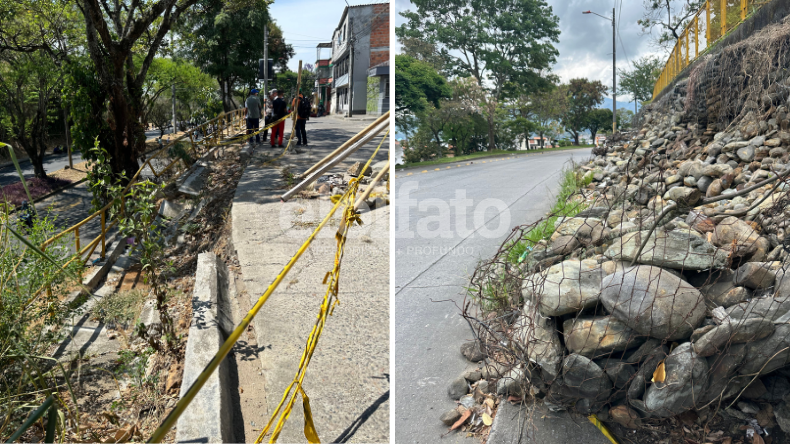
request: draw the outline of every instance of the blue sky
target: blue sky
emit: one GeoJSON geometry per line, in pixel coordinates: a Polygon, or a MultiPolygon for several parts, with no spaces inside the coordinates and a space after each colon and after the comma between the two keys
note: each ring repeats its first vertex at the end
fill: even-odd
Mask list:
{"type": "MultiPolygon", "coordinates": [[[[293,45],[296,54],[289,62],[290,69],[296,72],[300,58],[304,64],[314,64],[316,60],[316,47],[318,43],[331,41],[333,31],[337,26],[346,5],[355,5],[377,3],[384,3],[380,0],[321,0],[276,0],[269,7],[271,15],[274,20],[283,31],[286,42],[293,45]]],[[[327,58],[329,54],[328,50],[324,50],[327,58]]]]}

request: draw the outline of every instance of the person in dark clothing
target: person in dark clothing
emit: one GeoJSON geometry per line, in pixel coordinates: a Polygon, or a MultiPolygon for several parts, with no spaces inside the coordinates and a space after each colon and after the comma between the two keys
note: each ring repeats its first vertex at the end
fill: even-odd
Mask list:
{"type": "Polygon", "coordinates": [[[296,123],[295,128],[297,139],[297,146],[303,145],[307,146],[306,125],[307,120],[309,120],[310,112],[310,101],[305,99],[304,95],[300,92],[297,97],[293,101],[292,108],[296,114],[296,123]]]}
{"type": "MultiPolygon", "coordinates": [[[[272,103],[272,121],[276,121],[283,118],[287,115],[287,104],[283,97],[283,92],[280,90],[277,91],[277,98],[272,103]]],[[[271,146],[275,147],[275,139],[279,139],[278,144],[279,148],[283,146],[283,137],[285,125],[285,120],[272,127],[271,142],[271,146]]]]}
{"type": "MultiPolygon", "coordinates": [[[[246,101],[247,115],[247,134],[257,133],[260,121],[262,109],[262,105],[258,97],[258,89],[252,89],[250,95],[246,101]]],[[[255,143],[257,144],[261,143],[260,138],[260,134],[255,134],[255,143]]],[[[250,136],[249,141],[250,145],[252,145],[253,136],[250,136]]]]}

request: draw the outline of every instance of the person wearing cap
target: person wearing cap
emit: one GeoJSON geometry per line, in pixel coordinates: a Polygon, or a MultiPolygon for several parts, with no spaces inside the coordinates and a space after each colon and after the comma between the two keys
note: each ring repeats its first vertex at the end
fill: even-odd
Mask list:
{"type": "MultiPolygon", "coordinates": [[[[250,93],[250,94],[245,103],[247,111],[247,134],[251,134],[258,131],[262,110],[262,105],[258,96],[258,90],[253,88],[250,93]]],[[[255,134],[255,143],[260,145],[260,134],[255,134]]],[[[250,136],[249,141],[250,145],[252,145],[252,136],[250,136]]]]}

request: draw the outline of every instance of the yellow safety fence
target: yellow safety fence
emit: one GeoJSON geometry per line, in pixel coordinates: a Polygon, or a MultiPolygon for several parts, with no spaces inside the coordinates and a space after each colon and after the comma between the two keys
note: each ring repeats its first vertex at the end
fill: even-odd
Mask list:
{"type": "MultiPolygon", "coordinates": [[[[246,120],[244,116],[245,108],[226,113],[199,126],[205,135],[210,125],[217,125],[217,129],[199,141],[193,140],[193,130],[171,141],[146,160],[134,175],[121,194],[126,194],[130,186],[139,179],[144,170],[148,168],[155,177],[159,178],[183,160],[179,158],[174,159],[158,171],[153,161],[161,156],[177,143],[188,138],[193,154],[197,155],[216,146],[223,146],[238,142],[240,137],[227,137],[245,130],[244,124],[246,120]]],[[[77,224],[65,229],[43,243],[41,247],[43,249],[58,239],[69,233],[74,233],[76,250],[79,257],[88,252],[87,256],[83,261],[87,261],[101,241],[101,257],[104,258],[106,254],[106,234],[118,223],[114,221],[107,227],[107,215],[113,203],[109,203],[77,224]],[[80,228],[95,218],[101,218],[101,233],[87,245],[81,248],[79,232],[80,228]]],[[[290,117],[290,114],[262,128],[258,133],[268,129],[290,117]]],[[[125,202],[121,200],[121,211],[125,211],[125,202]]]]}
{"type": "Polygon", "coordinates": [[[673,81],[678,74],[721,38],[734,29],[750,15],[766,4],[769,0],[707,0],[705,4],[691,19],[677,41],[654,87],[653,100],[673,81]]]}
{"type": "MultiPolygon", "coordinates": [[[[294,265],[311,244],[317,235],[331,219],[341,205],[346,206],[341,227],[336,235],[338,242],[334,269],[324,277],[329,283],[317,321],[307,342],[295,379],[286,391],[280,404],[256,442],[260,442],[271,426],[292,388],[297,387],[277,423],[271,441],[275,442],[292,409],[297,392],[303,396],[305,419],[305,435],[309,442],[314,443],[320,442],[314,427],[308,399],[302,387],[307,368],[326,321],[326,314],[331,315],[334,307],[337,302],[338,280],[347,231],[354,222],[360,222],[359,217],[353,209],[354,200],[359,184],[356,180],[352,180],[346,193],[337,201],[329,212],[296,252],[227,339],[162,423],[154,432],[148,442],[157,443],[162,441],[206,382],[230,351],[254,318],[294,265]]],[[[381,142],[367,162],[363,171],[369,166],[389,134],[388,129],[381,142]]]]}
{"type": "MultiPolygon", "coordinates": [[[[132,178],[121,194],[125,195],[130,187],[134,185],[143,171],[148,167],[155,177],[161,177],[184,159],[176,158],[157,172],[153,161],[165,153],[179,142],[189,137],[192,153],[196,156],[215,146],[222,146],[238,142],[240,138],[237,134],[246,129],[245,108],[225,113],[199,126],[205,136],[199,141],[195,141],[193,137],[194,129],[161,147],[156,153],[145,161],[132,178]],[[216,125],[210,135],[206,132],[214,125],[216,125]],[[228,139],[223,142],[224,137],[228,139]]],[[[78,258],[86,263],[93,254],[99,244],[101,244],[101,259],[106,258],[106,241],[108,233],[119,223],[117,219],[108,224],[108,213],[113,204],[112,201],[80,222],[63,230],[44,242],[40,247],[43,252],[46,247],[65,235],[69,233],[74,233],[76,255],[61,267],[64,269],[78,258]],[[99,235],[82,248],[80,238],[80,228],[96,218],[100,218],[100,231],[99,235]]],[[[267,130],[290,117],[290,112],[289,114],[259,130],[258,133],[267,130]]],[[[45,287],[41,287],[27,305],[37,300],[37,295],[44,291],[45,287]]],[[[125,214],[125,201],[122,197],[120,205],[120,213],[125,214]]],[[[47,284],[46,291],[51,293],[51,289],[47,284]]]]}

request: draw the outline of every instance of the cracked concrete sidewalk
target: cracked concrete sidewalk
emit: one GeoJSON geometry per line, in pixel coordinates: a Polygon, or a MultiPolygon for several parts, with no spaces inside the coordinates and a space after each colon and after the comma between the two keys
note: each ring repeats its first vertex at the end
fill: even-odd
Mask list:
{"type": "MultiPolygon", "coordinates": [[[[389,206],[362,214],[363,225],[351,229],[342,264],[339,286],[339,304],[328,320],[305,378],[304,389],[309,397],[316,428],[322,442],[389,442],[389,206]]],[[[288,154],[274,167],[262,165],[265,157],[280,154],[267,145],[258,146],[238,185],[232,208],[232,237],[241,268],[241,278],[253,305],[332,206],[331,201],[318,199],[295,199],[283,204],[279,198],[288,188],[280,170],[287,166],[294,174],[304,171],[370,123],[321,118],[309,120],[307,128],[310,145],[300,154],[288,154]]],[[[322,282],[326,273],[333,268],[336,245],[335,234],[342,211],[336,214],[293,268],[253,321],[265,387],[266,409],[241,406],[244,424],[256,423],[258,433],[279,403],[285,389],[294,377],[308,336],[315,322],[326,288],[322,282]]],[[[278,442],[305,442],[301,399],[297,399],[293,411],[278,442]]],[[[379,136],[330,172],[342,173],[355,162],[368,160],[381,140],[379,136]]],[[[387,159],[389,145],[385,143],[372,163],[387,159]]]]}

